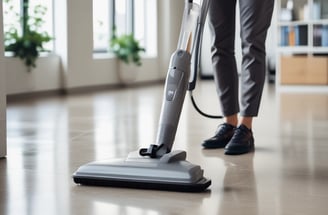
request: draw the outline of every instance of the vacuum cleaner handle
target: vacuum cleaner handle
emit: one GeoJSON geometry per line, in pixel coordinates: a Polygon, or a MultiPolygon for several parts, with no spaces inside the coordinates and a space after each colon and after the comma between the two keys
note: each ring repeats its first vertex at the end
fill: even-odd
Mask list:
{"type": "Polygon", "coordinates": [[[197,26],[196,26],[194,42],[192,53],[191,68],[191,73],[189,82],[188,91],[190,91],[194,90],[196,86],[197,76],[199,70],[201,51],[202,42],[203,38],[204,26],[206,21],[210,0],[203,0],[201,6],[200,14],[198,18],[197,26]]]}
{"type": "Polygon", "coordinates": [[[190,74],[190,65],[191,57],[190,53],[184,50],[178,50],[172,54],[166,80],[163,99],[160,118],[159,123],[159,128],[157,134],[156,144],[151,145],[149,148],[142,148],[139,152],[140,155],[145,156],[149,156],[153,158],[161,157],[165,154],[170,152],[172,148],[174,141],[179,120],[185,96],[188,86],[190,74]]]}
{"type": "Polygon", "coordinates": [[[159,127],[156,140],[156,144],[152,144],[149,148],[144,148],[140,149],[139,154],[143,156],[149,156],[153,158],[159,158],[171,151],[174,141],[183,104],[185,96],[187,90],[194,88],[197,76],[199,53],[203,28],[209,4],[209,0],[202,0],[201,8],[191,0],[186,0],[181,30],[178,45],[178,49],[172,54],[166,80],[163,100],[159,124],[159,127]],[[194,69],[193,80],[190,85],[190,72],[191,68],[192,54],[194,55],[194,69]]]}

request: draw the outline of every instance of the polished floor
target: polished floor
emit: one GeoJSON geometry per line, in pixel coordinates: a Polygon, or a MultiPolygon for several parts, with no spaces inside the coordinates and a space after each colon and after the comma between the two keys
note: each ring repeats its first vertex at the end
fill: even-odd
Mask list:
{"type": "MultiPolygon", "coordinates": [[[[239,214],[248,215],[321,215],[328,213],[328,94],[290,93],[279,93],[271,86],[265,86],[260,116],[254,123],[254,130],[256,149],[254,153],[238,156],[225,156],[222,150],[203,150],[200,145],[202,140],[212,135],[216,127],[222,121],[204,118],[195,112],[188,97],[185,102],[176,138],[175,149],[183,149],[187,151],[187,158],[190,162],[200,164],[204,170],[206,176],[212,180],[209,190],[203,193],[187,193],[117,188],[79,186],[73,183],[72,174],[79,166],[91,161],[125,156],[130,152],[154,142],[162,98],[163,85],[150,86],[79,94],[61,97],[38,98],[8,102],[7,115],[7,129],[8,155],[6,159],[0,159],[0,215],[122,215],[128,214],[135,215],[229,215],[239,214]]],[[[212,114],[220,114],[212,81],[198,82],[195,97],[201,109],[212,114]]]]}

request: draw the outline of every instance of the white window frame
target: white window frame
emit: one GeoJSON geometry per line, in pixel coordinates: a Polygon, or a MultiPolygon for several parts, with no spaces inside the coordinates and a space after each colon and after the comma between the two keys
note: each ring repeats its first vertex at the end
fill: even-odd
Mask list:
{"type": "MultiPolygon", "coordinates": [[[[135,23],[134,19],[135,11],[135,4],[137,0],[108,0],[109,2],[109,6],[108,10],[111,14],[109,15],[108,44],[111,37],[113,33],[112,30],[115,25],[118,28],[116,23],[118,18],[115,10],[116,6],[116,2],[123,3],[121,2],[125,1],[126,6],[126,10],[128,10],[125,15],[126,15],[123,28],[117,29],[117,34],[118,36],[124,33],[135,33],[135,23]]],[[[152,20],[146,18],[144,19],[145,33],[143,40],[141,40],[142,46],[144,41],[146,42],[145,47],[151,40],[152,52],[147,51],[147,46],[146,48],[146,52],[144,56],[157,57],[157,19],[156,15],[157,13],[152,7],[152,12],[155,14],[152,14],[152,20]],[[149,27],[152,21],[155,26],[156,27],[152,27],[151,31],[154,35],[149,39],[150,37],[147,32],[147,30],[149,31],[151,27],[149,27]]],[[[102,48],[93,50],[94,54],[98,57],[111,55],[107,46],[102,48]]],[[[148,17],[147,16],[147,4],[145,4],[144,13],[144,17],[148,17]]],[[[157,6],[157,1],[153,0],[149,0],[155,4],[155,9],[157,6]]],[[[93,0],[96,1],[98,0],[93,0]]]]}

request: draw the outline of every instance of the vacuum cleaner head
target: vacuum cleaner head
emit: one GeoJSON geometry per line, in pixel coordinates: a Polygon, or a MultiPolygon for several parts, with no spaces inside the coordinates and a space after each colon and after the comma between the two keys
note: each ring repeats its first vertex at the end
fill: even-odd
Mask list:
{"type": "Polygon", "coordinates": [[[146,189],[150,189],[187,192],[201,192],[206,190],[211,185],[211,181],[203,177],[203,170],[197,165],[192,164],[185,160],[187,154],[183,151],[173,151],[160,158],[141,157],[138,152],[131,152],[127,158],[128,159],[118,159],[107,161],[92,162],[82,166],[72,175],[75,183],[83,185],[120,187],[146,189]]]}

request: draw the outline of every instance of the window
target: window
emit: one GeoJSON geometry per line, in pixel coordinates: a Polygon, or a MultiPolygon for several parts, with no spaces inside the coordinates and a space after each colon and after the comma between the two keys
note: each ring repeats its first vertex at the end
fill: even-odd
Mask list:
{"type": "MultiPolygon", "coordinates": [[[[28,12],[31,17],[38,18],[42,18],[43,22],[39,29],[40,32],[46,32],[50,35],[53,35],[53,13],[52,8],[53,0],[29,0],[29,10],[28,12]],[[44,14],[40,14],[37,9],[42,7],[42,10],[46,8],[46,12],[44,14]],[[39,16],[42,15],[42,17],[39,16]]],[[[8,32],[13,29],[17,29],[18,33],[22,34],[21,19],[21,15],[22,7],[21,0],[3,0],[3,12],[4,32],[8,32]]],[[[45,44],[44,48],[48,50],[53,50],[53,41],[51,41],[45,44]]]]}
{"type": "Polygon", "coordinates": [[[157,6],[156,1],[152,0],[134,0],[135,15],[134,22],[134,33],[136,37],[136,38],[140,39],[141,43],[141,45],[145,47],[147,55],[152,56],[156,56],[157,52],[157,9],[156,11],[157,6]]]}
{"type": "Polygon", "coordinates": [[[101,52],[103,53],[108,52],[109,45],[109,41],[113,33],[113,26],[116,26],[116,34],[118,35],[130,33],[133,33],[140,42],[141,45],[146,48],[146,54],[149,56],[156,56],[157,52],[157,14],[156,10],[157,6],[156,1],[152,0],[93,0],[93,22],[94,52],[98,53],[101,52]]]}
{"type": "Polygon", "coordinates": [[[93,3],[93,35],[94,37],[93,42],[94,52],[107,52],[108,48],[109,39],[112,32],[112,29],[110,19],[111,21],[110,13],[112,5],[110,0],[94,0],[93,3]]]}

